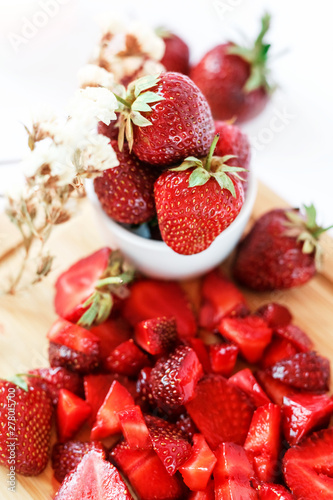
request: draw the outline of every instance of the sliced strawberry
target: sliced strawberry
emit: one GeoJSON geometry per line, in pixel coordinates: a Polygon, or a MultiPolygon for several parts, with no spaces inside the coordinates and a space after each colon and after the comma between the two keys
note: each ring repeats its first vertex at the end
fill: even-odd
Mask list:
{"type": "Polygon", "coordinates": [[[204,438],[201,434],[195,434],[193,437],[193,444],[191,456],[179,469],[183,477],[185,483],[192,491],[204,490],[206,489],[217,460],[213,452],[211,451],[204,438]]]}
{"type": "Polygon", "coordinates": [[[288,385],[281,382],[272,378],[270,374],[266,371],[257,371],[256,376],[267,395],[273,402],[281,406],[283,402],[284,397],[289,395],[296,394],[299,392],[294,389],[288,385]]]}
{"type": "Polygon", "coordinates": [[[142,321],[149,319],[161,317],[174,317],[176,320],[178,333],[181,339],[191,337],[195,335],[197,328],[196,321],[190,304],[184,292],[181,288],[178,283],[170,281],[167,282],[154,280],[142,280],[133,284],[131,288],[131,294],[125,303],[123,312],[125,317],[133,326],[142,321]]]}
{"type": "Polygon", "coordinates": [[[213,500],[215,499],[214,486],[214,481],[210,480],[206,489],[202,491],[191,492],[191,493],[188,498],[188,500],[213,500]]]}
{"type": "Polygon", "coordinates": [[[271,367],[271,374],[273,378],[299,389],[319,392],[328,390],[330,378],[330,364],[328,359],[321,356],[313,351],[298,353],[291,357],[280,361],[271,367]]]}
{"type": "Polygon", "coordinates": [[[198,430],[189,415],[185,412],[180,415],[179,416],[175,423],[176,423],[177,427],[183,432],[191,439],[193,438],[194,434],[198,433],[198,430]]]}
{"type": "Polygon", "coordinates": [[[236,444],[227,442],[220,445],[216,452],[217,463],[214,470],[215,494],[215,500],[232,500],[236,499],[243,500],[257,500],[258,497],[256,492],[252,487],[250,482],[254,474],[253,469],[249,461],[243,448],[236,444]]]}
{"type": "Polygon", "coordinates": [[[259,407],[263,405],[267,404],[271,402],[259,384],[249,368],[246,368],[240,371],[239,371],[229,378],[229,382],[234,384],[247,394],[254,406],[259,407]]]}
{"type": "Polygon", "coordinates": [[[166,359],[160,358],[152,370],[150,377],[150,382],[153,396],[158,406],[166,411],[172,411],[178,409],[193,398],[196,385],[198,381],[201,377],[203,372],[202,367],[194,350],[186,346],[180,346],[166,359]]]}
{"type": "Polygon", "coordinates": [[[262,318],[253,315],[242,318],[230,318],[226,317],[222,319],[218,328],[221,334],[236,344],[239,348],[241,353],[246,360],[252,363],[254,363],[260,360],[265,349],[271,340],[272,334],[272,330],[262,318]]]}
{"type": "Polygon", "coordinates": [[[238,444],[243,444],[246,438],[251,421],[253,409],[246,396],[239,388],[229,382],[223,377],[219,375],[207,375],[197,385],[194,398],[186,406],[188,412],[197,427],[205,438],[209,446],[214,450],[223,442],[228,441],[234,442],[238,444]]]}
{"type": "Polygon", "coordinates": [[[131,448],[137,448],[146,449],[152,447],[148,429],[141,410],[139,406],[133,406],[118,412],[118,416],[122,432],[127,442],[131,448]]]}
{"type": "Polygon", "coordinates": [[[237,287],[229,280],[224,275],[220,269],[216,268],[205,276],[202,285],[202,303],[199,315],[199,322],[200,326],[209,330],[215,330],[223,317],[232,313],[232,311],[240,305],[246,305],[246,301],[244,297],[237,287]]]}
{"type": "Polygon", "coordinates": [[[267,322],[268,326],[274,329],[281,327],[284,327],[290,324],[292,320],[292,315],[287,307],[279,303],[271,302],[272,303],[265,304],[256,310],[255,314],[263,318],[267,322]]]}
{"type": "Polygon", "coordinates": [[[284,397],[282,410],[283,412],[283,430],[286,440],[292,445],[296,444],[311,431],[320,429],[328,425],[330,417],[333,413],[333,399],[324,394],[309,394],[297,394],[284,397]]]}
{"type": "Polygon", "coordinates": [[[135,328],[135,340],[139,346],[150,354],[155,355],[168,354],[175,346],[177,335],[177,327],[175,318],[160,317],[146,320],[137,324],[135,328]]]}
{"type": "Polygon", "coordinates": [[[106,364],[106,360],[110,352],[114,350],[117,346],[126,341],[130,339],[132,335],[132,329],[130,325],[122,318],[117,318],[115,319],[111,318],[97,326],[90,329],[91,332],[99,339],[100,351],[100,355],[101,363],[105,369],[106,364]]]}
{"type": "Polygon", "coordinates": [[[137,379],[136,385],[136,389],[138,396],[139,394],[139,399],[138,403],[145,409],[149,409],[155,406],[154,398],[152,393],[152,389],[151,385],[150,380],[152,369],[151,367],[144,367],[140,372],[137,379]]]}
{"type": "Polygon", "coordinates": [[[83,458],[72,472],[66,476],[56,496],[56,500],[84,500],[82,499],[97,500],[103,498],[103,500],[133,500],[131,495],[128,490],[126,485],[116,468],[111,464],[102,458],[100,452],[91,449],[83,458]]]}
{"type": "Polygon", "coordinates": [[[283,338],[274,336],[271,342],[265,350],[262,358],[260,364],[264,368],[268,368],[272,366],[279,361],[293,356],[298,352],[294,344],[283,338]]]}
{"type": "Polygon", "coordinates": [[[224,343],[225,344],[213,345],[209,345],[209,352],[212,371],[215,373],[220,374],[226,377],[230,376],[235,366],[239,349],[238,346],[224,343]]]}
{"type": "Polygon", "coordinates": [[[28,374],[34,375],[33,380],[33,385],[37,387],[37,385],[48,392],[54,405],[56,406],[58,401],[60,389],[64,388],[75,394],[80,395],[83,393],[83,386],[81,377],[78,374],[61,367],[55,368],[40,368],[29,370],[28,374]]]}
{"type": "Polygon", "coordinates": [[[102,444],[96,441],[87,442],[75,441],[69,441],[63,444],[59,443],[55,444],[52,451],[52,467],[54,471],[54,476],[57,481],[61,483],[67,474],[73,470],[83,458],[85,454],[92,450],[100,453],[102,458],[105,458],[105,450],[102,444]]]}
{"type": "Polygon", "coordinates": [[[126,388],[117,381],[115,380],[112,384],[97,414],[95,423],[91,433],[91,439],[101,439],[116,433],[121,432],[121,426],[119,421],[118,412],[135,405],[133,398],[126,388]]]}
{"type": "Polygon", "coordinates": [[[254,413],[246,440],[244,444],[244,449],[258,479],[265,482],[274,481],[278,472],[278,461],[281,445],[281,408],[277,405],[270,403],[269,404],[259,407],[254,413]]]}
{"type": "Polygon", "coordinates": [[[89,420],[91,425],[95,422],[96,416],[99,409],[103,403],[112,383],[115,379],[115,376],[111,374],[101,374],[96,375],[88,375],[84,377],[84,386],[85,398],[87,402],[91,408],[91,415],[89,420]]]}
{"type": "Polygon", "coordinates": [[[305,332],[295,325],[291,324],[283,327],[275,328],[275,334],[289,341],[295,346],[297,350],[302,352],[306,352],[313,349],[313,342],[308,336],[305,332]]]}
{"type": "Polygon", "coordinates": [[[118,466],[128,479],[131,485],[136,492],[140,500],[182,500],[186,497],[183,484],[177,476],[170,476],[167,472],[163,464],[157,455],[154,450],[145,450],[131,449],[127,443],[123,442],[113,448],[110,455],[110,459],[118,466]]]}
{"type": "Polygon", "coordinates": [[[85,401],[66,389],[61,389],[59,392],[59,399],[56,412],[56,417],[57,429],[60,443],[66,441],[73,437],[90,415],[91,411],[90,405],[85,401]]]}
{"type": "Polygon", "coordinates": [[[211,364],[208,349],[207,349],[205,344],[201,338],[194,337],[196,338],[190,338],[188,341],[189,346],[194,350],[200,362],[205,373],[210,373],[211,371],[211,364]]]}
{"type": "Polygon", "coordinates": [[[289,449],[286,453],[283,460],[284,472],[285,481],[297,499],[316,500],[332,500],[333,496],[333,427],[311,435],[302,442],[299,446],[295,446],[289,449]]]}
{"type": "Polygon", "coordinates": [[[108,370],[114,373],[130,376],[136,376],[144,366],[150,365],[149,359],[143,351],[139,349],[132,339],[130,339],[117,346],[107,357],[106,364],[108,370]]]}
{"type": "Polygon", "coordinates": [[[271,483],[263,483],[258,486],[257,490],[258,492],[259,500],[294,500],[295,497],[285,488],[283,486],[271,483]]]}

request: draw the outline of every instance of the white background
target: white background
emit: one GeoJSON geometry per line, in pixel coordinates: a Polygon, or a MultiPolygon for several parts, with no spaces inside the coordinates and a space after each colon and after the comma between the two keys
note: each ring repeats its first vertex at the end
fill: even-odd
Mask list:
{"type": "Polygon", "coordinates": [[[333,224],[333,163],[333,145],[332,52],[333,48],[332,23],[333,8],[331,0],[304,1],[296,0],[115,0],[0,0],[0,195],[14,182],[19,182],[18,168],[14,161],[19,159],[26,150],[26,138],[21,122],[28,123],[34,109],[47,105],[62,114],[77,85],[76,75],[78,70],[88,59],[99,34],[97,16],[107,11],[117,10],[146,21],[154,26],[162,25],[172,29],[190,44],[192,62],[196,61],[211,47],[229,39],[240,41],[246,36],[251,40],[258,31],[260,15],[266,10],[272,14],[273,21],[269,39],[272,44],[272,59],[273,77],[280,86],[271,103],[259,117],[244,126],[254,146],[253,163],[259,177],[293,205],[314,202],[318,208],[320,222],[326,225],[333,224]],[[28,22],[43,24],[32,32],[29,40],[14,43],[16,34],[20,37],[28,22]],[[46,18],[39,15],[43,4],[53,4],[53,13],[46,18]]]}

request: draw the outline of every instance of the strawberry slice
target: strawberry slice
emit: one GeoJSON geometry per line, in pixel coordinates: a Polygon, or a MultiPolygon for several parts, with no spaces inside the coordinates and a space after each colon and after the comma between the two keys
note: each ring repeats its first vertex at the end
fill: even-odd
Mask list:
{"type": "Polygon", "coordinates": [[[224,343],[225,344],[210,345],[209,348],[210,361],[213,374],[214,373],[220,374],[226,377],[230,376],[235,366],[239,349],[238,346],[224,343]]]}
{"type": "Polygon", "coordinates": [[[271,342],[265,350],[262,358],[260,363],[263,368],[268,368],[272,366],[276,363],[284,359],[294,356],[298,351],[294,345],[294,344],[283,338],[274,336],[271,342]]]}
{"type": "Polygon", "coordinates": [[[131,448],[137,448],[146,449],[152,447],[148,429],[141,410],[140,406],[133,406],[118,412],[118,416],[121,428],[124,436],[127,442],[131,448]]]}
{"type": "Polygon", "coordinates": [[[177,338],[177,327],[175,318],[160,317],[146,320],[137,324],[135,330],[135,340],[140,347],[150,354],[155,355],[168,354],[175,346],[177,338]]]}
{"type": "Polygon", "coordinates": [[[142,368],[150,364],[149,357],[134,343],[133,338],[117,346],[109,355],[106,361],[106,366],[109,371],[115,373],[134,377],[139,373],[142,368]]]}
{"type": "Polygon", "coordinates": [[[91,433],[91,439],[101,439],[116,433],[121,432],[121,427],[118,415],[118,412],[135,405],[133,397],[131,395],[124,386],[120,384],[116,379],[112,384],[97,414],[95,423],[91,433]]]}
{"type": "Polygon", "coordinates": [[[237,499],[242,500],[257,500],[258,497],[256,492],[252,487],[250,481],[254,474],[253,469],[249,461],[243,448],[236,444],[227,442],[220,445],[216,452],[217,463],[214,470],[215,494],[215,500],[233,500],[237,499]]]}
{"type": "Polygon", "coordinates": [[[259,498],[259,500],[294,500],[295,497],[285,488],[283,486],[271,483],[261,483],[257,489],[259,498]]]}
{"type": "Polygon", "coordinates": [[[283,430],[286,440],[292,445],[296,444],[306,435],[310,432],[324,427],[328,425],[330,417],[333,413],[333,399],[323,393],[322,395],[310,394],[297,394],[284,397],[282,410],[283,412],[283,430]]]}
{"type": "Polygon", "coordinates": [[[218,328],[221,334],[231,341],[238,345],[241,353],[246,360],[252,363],[255,363],[260,360],[265,349],[271,340],[272,334],[272,330],[263,319],[257,316],[251,315],[244,318],[232,318],[226,317],[221,320],[218,328]]]}
{"type": "Polygon", "coordinates": [[[283,460],[284,472],[285,481],[297,499],[316,500],[332,500],[333,496],[333,427],[311,435],[302,442],[299,446],[295,446],[289,449],[286,453],[283,460]]]}
{"type": "Polygon", "coordinates": [[[172,411],[178,409],[193,398],[196,385],[198,381],[201,377],[203,372],[202,367],[194,350],[186,346],[180,346],[166,359],[159,359],[151,372],[150,381],[153,396],[158,406],[166,411],[172,411]]]}
{"type": "Polygon", "coordinates": [[[131,287],[131,292],[129,297],[125,302],[123,312],[124,316],[133,326],[142,321],[154,318],[163,317],[174,317],[176,320],[178,333],[181,339],[186,339],[195,335],[197,328],[196,321],[190,304],[184,292],[177,282],[168,281],[168,282],[153,280],[143,280],[135,282],[131,287]]]}
{"type": "MultiPolygon", "coordinates": [[[[56,406],[58,402],[59,394],[60,389],[64,388],[75,394],[80,395],[83,393],[83,386],[81,377],[78,374],[61,367],[55,368],[40,368],[29,370],[28,374],[34,375],[33,380],[33,385],[40,387],[48,392],[52,400],[54,406],[56,406]]],[[[27,381],[29,384],[29,379],[27,381]]]]}
{"type": "Polygon", "coordinates": [[[266,371],[259,370],[256,374],[256,376],[267,395],[273,402],[281,406],[283,404],[283,400],[285,396],[291,395],[299,393],[299,392],[288,385],[283,383],[278,380],[272,378],[270,374],[266,371]]]}
{"type": "Polygon", "coordinates": [[[274,481],[278,471],[278,461],[281,444],[281,408],[277,405],[271,403],[260,407],[254,412],[250,427],[244,446],[248,458],[253,467],[255,473],[258,479],[265,482],[274,481]]]}
{"type": "Polygon", "coordinates": [[[206,489],[202,491],[191,492],[191,493],[188,498],[188,500],[215,500],[214,485],[214,483],[211,479],[206,489]]]}
{"type": "Polygon", "coordinates": [[[207,375],[197,385],[194,398],[186,404],[186,408],[190,416],[199,430],[205,438],[209,446],[214,450],[223,442],[230,441],[239,444],[243,444],[246,438],[250,425],[253,412],[253,407],[249,402],[247,396],[237,387],[233,384],[229,383],[225,378],[219,375],[207,375]]]}
{"type": "Polygon", "coordinates": [[[87,452],[94,450],[101,454],[101,458],[105,458],[105,449],[102,444],[96,441],[87,442],[75,441],[67,441],[69,442],[55,444],[52,451],[52,467],[54,471],[54,478],[60,483],[64,480],[65,476],[74,469],[82,459],[87,452]]]}
{"type": "Polygon", "coordinates": [[[321,356],[313,351],[298,353],[291,357],[277,362],[274,366],[271,367],[271,374],[273,378],[299,389],[319,392],[328,390],[330,377],[330,364],[328,359],[321,356]]]}
{"type": "Polygon", "coordinates": [[[185,462],[187,461],[191,454],[191,446],[185,434],[175,425],[159,418],[147,415],[146,417],[146,421],[153,448],[164,465],[169,475],[174,475],[179,467],[185,462]]]}
{"type": "Polygon", "coordinates": [[[254,406],[259,407],[266,404],[270,403],[271,401],[258,383],[256,379],[249,368],[246,368],[237,372],[229,378],[229,382],[234,384],[247,394],[254,406]]]}
{"type": "Polygon", "coordinates": [[[196,337],[188,340],[188,345],[195,351],[205,373],[210,373],[211,371],[211,365],[209,353],[207,348],[205,344],[201,338],[196,338],[196,337]]]}
{"type": "Polygon", "coordinates": [[[256,310],[255,314],[263,318],[267,322],[268,326],[275,330],[275,329],[280,327],[284,327],[290,324],[292,320],[292,316],[291,313],[287,307],[279,303],[271,302],[260,307],[256,310]]]}
{"type": "Polygon", "coordinates": [[[102,366],[106,369],[106,360],[109,354],[119,345],[124,342],[130,339],[132,335],[132,330],[130,325],[122,318],[118,318],[114,319],[112,318],[90,329],[91,332],[99,339],[100,353],[100,358],[102,366]]]}
{"type": "Polygon", "coordinates": [[[308,336],[305,332],[295,325],[289,324],[288,326],[276,328],[275,330],[275,334],[289,341],[295,346],[297,350],[302,352],[306,352],[313,349],[313,342],[308,336]]]}
{"type": "Polygon", "coordinates": [[[185,484],[192,490],[197,491],[206,489],[209,481],[217,460],[213,452],[211,451],[204,438],[201,434],[195,434],[193,437],[193,442],[192,453],[190,457],[179,469],[183,477],[185,484]]]}
{"type": "Polygon", "coordinates": [[[204,278],[202,286],[202,303],[199,314],[199,324],[200,326],[209,330],[215,330],[223,317],[230,314],[241,305],[246,306],[246,301],[244,297],[237,287],[229,280],[224,275],[221,270],[217,268],[207,274],[204,278]]]}
{"type": "Polygon", "coordinates": [[[154,450],[144,450],[132,449],[127,443],[123,442],[114,447],[110,454],[110,458],[120,469],[128,479],[131,485],[141,500],[183,500],[186,496],[182,482],[176,475],[170,476],[154,450]]]}
{"type": "Polygon", "coordinates": [[[85,401],[66,389],[61,389],[59,393],[59,399],[56,412],[56,417],[57,429],[60,443],[71,439],[90,415],[91,411],[90,405],[85,401]]]}
{"type": "Polygon", "coordinates": [[[100,452],[92,450],[85,455],[76,467],[70,474],[66,476],[56,496],[56,500],[98,500],[102,498],[105,500],[133,500],[133,499],[117,469],[111,464],[102,458],[100,452]]]}

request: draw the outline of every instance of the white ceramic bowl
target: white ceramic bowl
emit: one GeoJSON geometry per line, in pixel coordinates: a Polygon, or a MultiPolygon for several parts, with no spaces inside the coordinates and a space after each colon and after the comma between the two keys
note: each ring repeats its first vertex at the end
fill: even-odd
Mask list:
{"type": "Polygon", "coordinates": [[[93,181],[88,181],[86,186],[88,195],[92,203],[105,243],[112,248],[119,248],[126,257],[136,268],[147,276],[164,279],[182,279],[200,276],[218,265],[230,254],[240,239],[251,214],[258,186],[252,171],[249,176],[246,198],[240,213],[228,228],[221,233],[207,249],[200,253],[188,256],[177,254],[163,242],[145,238],[128,230],[108,217],[102,209],[93,188],[93,181]]]}

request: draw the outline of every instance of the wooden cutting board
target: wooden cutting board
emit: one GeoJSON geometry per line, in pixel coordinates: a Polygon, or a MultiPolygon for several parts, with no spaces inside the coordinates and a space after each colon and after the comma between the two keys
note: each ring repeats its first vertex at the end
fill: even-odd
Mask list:
{"type": "MultiPolygon", "coordinates": [[[[55,317],[53,309],[53,284],[57,275],[81,257],[103,246],[103,240],[97,230],[88,200],[81,200],[79,210],[79,214],[66,224],[57,228],[50,242],[53,254],[57,256],[53,272],[41,283],[15,296],[0,296],[0,377],[5,377],[24,372],[33,367],[48,366],[46,333],[55,317]]],[[[277,301],[287,305],[292,311],[295,323],[306,331],[312,338],[318,351],[333,360],[333,240],[326,236],[323,241],[326,257],[322,270],[311,282],[300,288],[283,292],[255,294],[244,291],[251,307],[256,308],[267,301],[277,301]]],[[[7,469],[0,467],[0,499],[5,500],[51,500],[58,485],[52,478],[52,470],[50,466],[37,478],[16,477],[16,493],[8,491],[7,478],[7,469]]],[[[4,215],[0,213],[0,289],[10,272],[17,267],[20,238],[13,225],[9,223],[4,215]]],[[[264,185],[260,185],[258,194],[252,217],[253,220],[271,208],[288,205],[264,185]]],[[[185,283],[186,288],[195,295],[197,280],[185,283]]]]}

